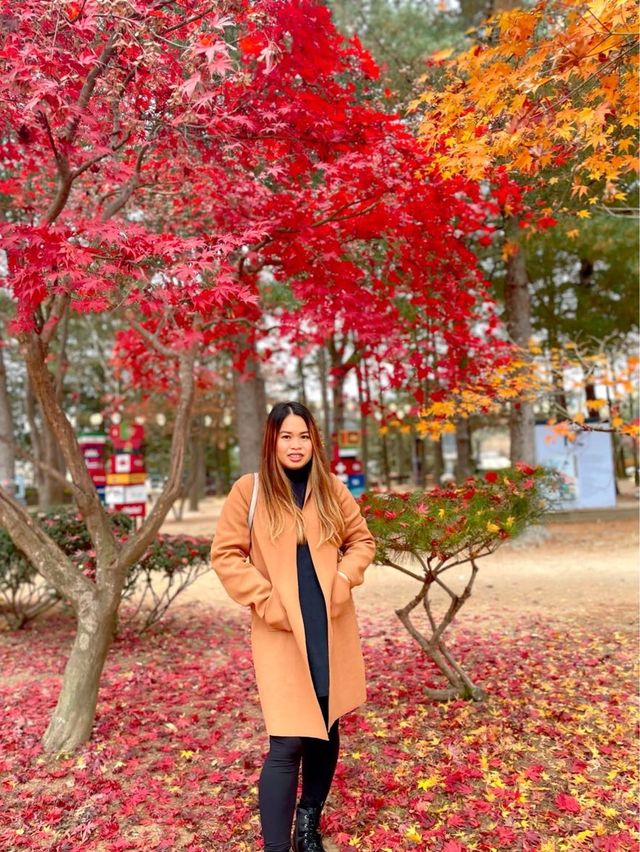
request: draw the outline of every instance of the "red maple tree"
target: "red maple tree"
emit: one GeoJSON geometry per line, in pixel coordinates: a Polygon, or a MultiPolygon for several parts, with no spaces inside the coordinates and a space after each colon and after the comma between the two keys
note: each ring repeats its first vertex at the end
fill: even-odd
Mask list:
{"type": "Polygon", "coordinates": [[[356,39],[345,40],[333,29],[327,8],[312,1],[169,5],[150,1],[45,4],[32,0],[16,5],[1,3],[0,70],[4,140],[1,231],[16,309],[12,322],[32,384],[50,428],[60,445],[71,477],[73,494],[96,548],[96,582],[82,576],[21,505],[0,489],[0,520],[38,569],[74,606],[79,624],[58,703],[43,742],[48,750],[70,749],[90,736],[100,675],[113,635],[122,588],[129,567],[144,553],[178,494],[196,377],[205,356],[241,331],[250,344],[259,314],[259,279],[265,268],[290,287],[299,307],[280,314],[284,331],[299,340],[304,319],[318,341],[331,329],[353,331],[361,351],[389,364],[393,381],[409,383],[432,368],[457,382],[470,348],[487,348],[471,331],[485,300],[483,285],[463,237],[483,228],[482,205],[463,181],[428,180],[429,161],[397,119],[378,107],[377,68],[356,39]],[[54,337],[67,312],[107,311],[120,313],[131,329],[120,337],[120,358],[147,369],[154,358],[171,362],[175,417],[168,482],[140,529],[123,544],[115,540],[84,463],[72,427],[55,392],[49,367],[54,337]],[[402,316],[429,322],[429,340],[408,334],[402,316]]]}

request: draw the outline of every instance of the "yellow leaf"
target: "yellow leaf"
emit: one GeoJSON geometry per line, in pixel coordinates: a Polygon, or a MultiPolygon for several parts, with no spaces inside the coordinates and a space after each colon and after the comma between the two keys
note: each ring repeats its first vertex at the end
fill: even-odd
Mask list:
{"type": "Polygon", "coordinates": [[[415,842],[419,842],[422,840],[422,836],[415,826],[411,826],[405,833],[405,839],[410,840],[415,842]]]}
{"type": "Polygon", "coordinates": [[[422,779],[418,780],[417,785],[418,789],[426,790],[440,783],[439,778],[432,776],[426,779],[422,779]]]}
{"type": "Polygon", "coordinates": [[[430,59],[437,62],[445,60],[450,57],[453,53],[453,48],[447,48],[436,52],[430,55],[430,59]]]}

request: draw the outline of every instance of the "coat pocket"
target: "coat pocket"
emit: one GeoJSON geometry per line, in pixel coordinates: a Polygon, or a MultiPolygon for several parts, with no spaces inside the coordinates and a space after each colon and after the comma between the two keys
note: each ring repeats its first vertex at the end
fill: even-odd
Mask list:
{"type": "Polygon", "coordinates": [[[332,586],[331,599],[331,617],[334,618],[343,613],[352,599],[351,585],[348,580],[336,572],[332,586]]]}
{"type": "Polygon", "coordinates": [[[267,600],[264,612],[264,620],[268,626],[274,629],[287,631],[291,632],[292,630],[286,611],[283,605],[279,594],[275,588],[272,588],[271,594],[267,600]]]}

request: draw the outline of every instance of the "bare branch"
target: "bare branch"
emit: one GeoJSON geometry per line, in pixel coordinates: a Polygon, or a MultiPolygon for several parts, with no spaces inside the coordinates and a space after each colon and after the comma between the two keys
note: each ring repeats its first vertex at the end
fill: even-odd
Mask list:
{"type": "Polygon", "coordinates": [[[76,109],[76,113],[70,120],[63,134],[64,141],[69,145],[75,137],[80,121],[81,113],[86,107],[93,93],[97,80],[101,73],[105,70],[111,59],[114,52],[116,41],[120,34],[120,30],[116,29],[110,35],[99,57],[86,78],[78,98],[76,109]]]}
{"type": "Polygon", "coordinates": [[[408,569],[389,559],[385,558],[382,564],[386,565],[404,573],[420,582],[424,582],[424,577],[420,575],[414,573],[408,569]]]}
{"type": "Polygon", "coordinates": [[[98,576],[104,563],[112,563],[117,559],[118,545],[104,508],[100,502],[96,489],[87,469],[86,464],[75,434],[56,396],[53,378],[45,363],[47,348],[36,332],[28,331],[21,334],[19,338],[30,382],[37,397],[44,415],[59,444],[76,490],[75,494],[79,510],[83,516],[98,556],[98,576]]]}
{"type": "Polygon", "coordinates": [[[166,28],[163,32],[164,35],[174,31],[197,21],[209,14],[209,13],[215,9],[215,6],[208,6],[204,11],[185,20],[166,28]]]}
{"type": "Polygon", "coordinates": [[[63,474],[57,469],[45,462],[39,460],[31,453],[26,450],[18,444],[13,436],[8,436],[0,434],[0,442],[9,445],[13,448],[16,455],[44,471],[50,476],[62,484],[66,486],[70,485],[75,495],[75,488],[74,484],[69,482],[63,474]]]}
{"type": "Polygon", "coordinates": [[[49,581],[61,595],[69,599],[77,612],[86,597],[93,598],[97,592],[93,583],[87,579],[55,542],[43,531],[24,507],[0,486],[0,520],[9,533],[15,545],[22,550],[39,573],[49,581]]]}
{"type": "Polygon", "coordinates": [[[177,352],[166,346],[158,340],[157,335],[162,329],[164,321],[154,336],[137,321],[132,321],[132,327],[160,354],[171,359],[175,359],[179,357],[177,352]]]}
{"type": "Polygon", "coordinates": [[[104,223],[124,207],[139,184],[140,171],[144,157],[150,146],[150,143],[145,143],[139,151],[133,173],[130,179],[122,186],[115,199],[104,209],[101,219],[104,223]]]}
{"type": "Polygon", "coordinates": [[[61,319],[65,316],[70,298],[70,294],[68,292],[55,294],[51,299],[51,308],[42,329],[40,336],[44,346],[47,347],[53,337],[61,319]]]}
{"type": "Polygon", "coordinates": [[[596,209],[603,211],[614,218],[633,219],[640,218],[640,209],[632,207],[619,207],[613,208],[606,205],[597,204],[596,209]]]}
{"type": "Polygon", "coordinates": [[[64,208],[68,199],[70,192],[72,183],[72,179],[67,157],[59,151],[52,133],[48,118],[45,111],[38,112],[38,118],[45,128],[50,146],[53,152],[58,172],[58,185],[56,193],[51,201],[45,216],[46,223],[52,224],[64,208]]]}
{"type": "MultiPolygon", "coordinates": [[[[50,224],[58,217],[66,205],[74,178],[69,166],[67,157],[58,149],[46,113],[41,110],[39,117],[46,130],[50,145],[54,154],[59,175],[59,181],[56,193],[50,204],[45,217],[46,221],[50,224]]],[[[70,120],[61,138],[66,145],[70,145],[75,137],[80,120],[80,114],[85,108],[93,92],[98,77],[106,67],[111,58],[119,32],[115,30],[109,37],[98,60],[87,76],[77,101],[76,114],[70,120]]]]}
{"type": "Polygon", "coordinates": [[[108,150],[94,156],[90,158],[81,165],[71,171],[71,179],[74,180],[80,175],[106,157],[114,153],[124,146],[130,138],[131,134],[130,132],[120,141],[113,146],[108,150]]]}
{"type": "Polygon", "coordinates": [[[190,349],[180,353],[178,376],[180,391],[171,443],[170,456],[171,461],[168,479],[164,489],[154,504],[152,509],[137,534],[129,539],[123,546],[118,559],[118,570],[123,575],[143,554],[157,533],[170,508],[179,496],[181,488],[181,481],[192,409],[195,383],[194,366],[199,346],[195,343],[190,349]]]}

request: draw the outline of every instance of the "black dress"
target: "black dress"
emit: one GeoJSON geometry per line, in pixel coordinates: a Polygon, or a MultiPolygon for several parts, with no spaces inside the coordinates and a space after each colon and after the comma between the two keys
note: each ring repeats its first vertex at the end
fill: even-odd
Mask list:
{"type": "MultiPolygon", "coordinates": [[[[297,552],[296,556],[299,597],[305,632],[308,660],[315,690],[318,697],[327,697],[329,692],[328,635],[326,607],[323,594],[311,556],[307,542],[297,545],[297,552]]],[[[304,503],[307,482],[313,460],[312,459],[300,469],[283,468],[291,483],[292,491],[297,504],[301,509],[304,503]]]]}

